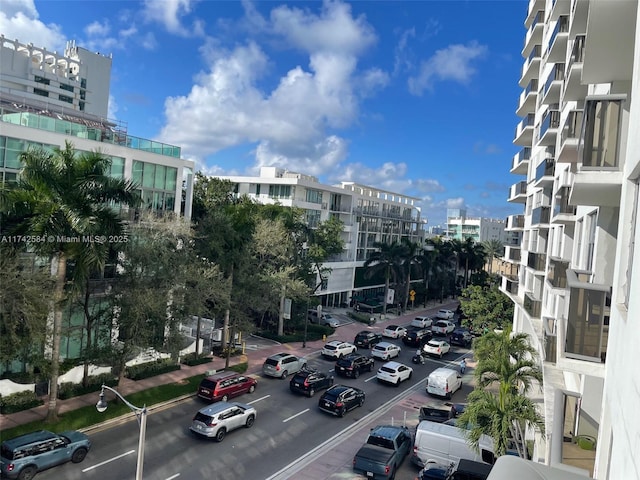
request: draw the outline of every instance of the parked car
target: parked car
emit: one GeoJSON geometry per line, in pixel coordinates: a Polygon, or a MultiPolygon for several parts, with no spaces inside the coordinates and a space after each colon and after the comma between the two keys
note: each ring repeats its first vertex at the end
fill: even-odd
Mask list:
{"type": "Polygon", "coordinates": [[[335,328],[339,326],[340,322],[328,313],[321,313],[319,316],[317,310],[313,309],[309,309],[307,315],[309,322],[329,326],[335,328]]]}
{"type": "Polygon", "coordinates": [[[472,343],[473,337],[469,330],[465,328],[459,328],[455,329],[452,333],[450,340],[451,345],[457,345],[465,347],[470,347],[472,343]]]}
{"type": "Polygon", "coordinates": [[[432,330],[433,334],[442,335],[447,335],[455,330],[456,327],[454,323],[446,320],[439,320],[432,325],[432,330]]]}
{"type": "Polygon", "coordinates": [[[318,403],[320,410],[330,413],[339,417],[343,417],[345,413],[357,407],[361,407],[364,403],[365,399],[365,392],[360,389],[343,385],[334,385],[321,396],[318,403]]]}
{"type": "Polygon", "coordinates": [[[445,309],[441,309],[436,313],[437,318],[446,320],[453,319],[454,317],[454,312],[451,310],[445,309]]]}
{"type": "Polygon", "coordinates": [[[371,430],[365,443],[356,454],[353,461],[353,471],[363,475],[367,478],[386,480],[393,479],[398,469],[412,448],[412,438],[409,429],[404,426],[379,425],[371,430]]]}
{"type": "Polygon", "coordinates": [[[378,358],[386,361],[399,356],[401,349],[400,347],[388,342],[380,342],[374,346],[371,352],[372,357],[378,358]]]}
{"type": "Polygon", "coordinates": [[[314,395],[316,391],[330,388],[334,383],[334,377],[330,374],[314,370],[302,370],[293,375],[290,381],[290,391],[297,393],[302,393],[310,397],[314,395]]]}
{"type": "Polygon", "coordinates": [[[335,374],[356,378],[364,371],[371,372],[373,368],[374,364],[373,358],[355,353],[353,353],[338,360],[335,367],[335,374]]]}
{"type": "Polygon", "coordinates": [[[410,326],[418,328],[427,328],[431,326],[433,322],[434,321],[430,318],[432,317],[424,316],[417,316],[411,321],[410,326]]]}
{"type": "Polygon", "coordinates": [[[462,379],[458,371],[449,368],[441,367],[431,372],[427,380],[426,393],[430,395],[433,395],[445,397],[449,400],[456,391],[462,388],[462,379]]]}
{"type": "Polygon", "coordinates": [[[283,379],[289,375],[303,369],[307,366],[307,361],[304,357],[300,357],[287,353],[282,352],[271,356],[266,359],[263,365],[262,373],[268,376],[277,377],[283,379]]]}
{"type": "Polygon", "coordinates": [[[406,332],[406,328],[396,325],[389,325],[383,330],[382,335],[385,337],[397,339],[398,338],[402,338],[406,332]]]}
{"type": "Polygon", "coordinates": [[[249,428],[254,424],[257,413],[254,407],[249,405],[236,402],[220,402],[200,409],[193,418],[190,430],[195,434],[214,439],[219,442],[223,440],[228,432],[243,427],[249,428]]]}
{"type": "Polygon", "coordinates": [[[357,347],[366,348],[372,348],[376,344],[382,341],[382,337],[381,333],[374,332],[365,330],[360,332],[355,336],[354,343],[357,347]]]}
{"type": "Polygon", "coordinates": [[[354,352],[357,350],[357,347],[353,344],[346,342],[335,340],[326,343],[323,348],[321,352],[322,356],[329,358],[336,359],[342,358],[344,356],[354,352]]]}
{"type": "Polygon", "coordinates": [[[398,386],[402,381],[411,379],[413,370],[412,368],[398,362],[390,361],[381,366],[376,375],[378,381],[389,383],[398,386]]]}
{"type": "Polygon", "coordinates": [[[442,358],[444,354],[448,353],[450,350],[450,346],[445,340],[440,340],[432,339],[426,343],[423,347],[423,352],[429,355],[436,356],[442,358]]]}
{"type": "Polygon", "coordinates": [[[242,375],[234,372],[220,372],[205,378],[201,381],[198,389],[197,396],[209,402],[223,401],[225,402],[230,398],[247,393],[252,393],[256,390],[257,381],[251,377],[242,375]]]}
{"type": "Polygon", "coordinates": [[[454,463],[445,464],[432,461],[428,461],[424,467],[418,474],[416,478],[418,480],[449,480],[453,473],[455,467],[454,463]]]}
{"type": "Polygon", "coordinates": [[[426,328],[413,328],[415,329],[408,330],[406,334],[402,339],[403,343],[408,346],[421,347],[425,343],[432,338],[432,333],[430,329],[426,328]]]}
{"type": "Polygon", "coordinates": [[[12,479],[29,480],[35,477],[36,473],[67,462],[79,463],[84,460],[91,446],[91,442],[86,434],[76,431],[65,431],[61,433],[54,433],[49,431],[41,430],[3,441],[0,447],[0,477],[12,479]]]}
{"type": "Polygon", "coordinates": [[[419,414],[419,421],[430,421],[438,423],[444,423],[451,419],[452,417],[451,409],[444,405],[442,406],[426,406],[420,407],[419,414]]]}

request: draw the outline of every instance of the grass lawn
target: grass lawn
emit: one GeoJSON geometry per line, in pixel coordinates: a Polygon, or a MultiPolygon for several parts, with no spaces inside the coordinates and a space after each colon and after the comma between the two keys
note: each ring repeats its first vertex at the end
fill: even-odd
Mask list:
{"type": "MultiPolygon", "coordinates": [[[[107,410],[100,414],[93,405],[67,412],[59,416],[59,421],[47,424],[41,420],[18,426],[10,429],[2,430],[0,437],[3,440],[34,431],[44,429],[56,432],[61,432],[67,430],[76,430],[100,423],[113,418],[127,414],[134,415],[129,408],[121,402],[110,401],[107,410]]],[[[198,375],[185,379],[185,382],[162,385],[126,396],[127,401],[136,406],[149,406],[167,401],[185,395],[195,393],[203,375],[198,375]]],[[[247,362],[231,366],[229,369],[243,373],[247,368],[247,362]]],[[[99,398],[99,392],[95,392],[96,402],[99,398]]]]}

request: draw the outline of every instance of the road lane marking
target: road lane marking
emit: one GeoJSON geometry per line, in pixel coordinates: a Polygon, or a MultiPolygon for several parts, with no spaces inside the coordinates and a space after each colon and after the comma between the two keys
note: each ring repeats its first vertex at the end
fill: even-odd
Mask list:
{"type": "Polygon", "coordinates": [[[283,419],[283,423],[285,423],[309,411],[309,408],[306,409],[284,420],[283,419]]]}
{"type": "Polygon", "coordinates": [[[264,396],[247,403],[249,405],[251,405],[265,399],[270,397],[272,395],[266,395],[264,396]]]}
{"type": "Polygon", "coordinates": [[[180,476],[180,473],[178,473],[172,476],[167,478],[166,480],[172,480],[180,476]]]}
{"type": "Polygon", "coordinates": [[[365,383],[375,379],[377,378],[377,375],[376,375],[374,376],[373,376],[365,380],[365,383]]]}
{"type": "Polygon", "coordinates": [[[119,459],[130,454],[135,453],[135,450],[131,450],[127,452],[126,452],[111,459],[106,460],[102,462],[87,468],[83,469],[82,472],[84,473],[97,468],[104,465],[119,459]]]}

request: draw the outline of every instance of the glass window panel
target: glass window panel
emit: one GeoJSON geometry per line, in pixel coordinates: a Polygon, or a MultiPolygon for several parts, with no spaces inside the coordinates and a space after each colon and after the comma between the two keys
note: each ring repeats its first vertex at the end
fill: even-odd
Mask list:
{"type": "Polygon", "coordinates": [[[124,173],[125,159],[120,157],[110,157],[112,162],[110,169],[110,176],[115,178],[122,179],[124,178],[124,173]]]}
{"type": "Polygon", "coordinates": [[[143,171],[143,184],[142,182],[143,187],[153,187],[154,183],[155,169],[155,165],[150,163],[144,162],[143,171]]]}
{"type": "Polygon", "coordinates": [[[154,188],[159,189],[165,189],[165,179],[166,167],[161,165],[156,165],[155,170],[155,175],[154,188]]]}
{"type": "Polygon", "coordinates": [[[133,182],[137,184],[138,185],[142,185],[142,181],[143,167],[144,166],[143,162],[133,160],[133,169],[132,178],[133,182]]]}
{"type": "Polygon", "coordinates": [[[166,193],[165,196],[165,210],[168,211],[173,211],[175,206],[175,195],[174,195],[170,193],[166,193]]]}
{"type": "Polygon", "coordinates": [[[7,149],[5,152],[4,168],[9,168],[20,169],[22,165],[19,157],[22,151],[13,150],[7,149]]]}
{"type": "Polygon", "coordinates": [[[177,179],[177,168],[170,167],[166,167],[166,177],[165,175],[166,180],[165,187],[163,187],[167,190],[175,191],[176,187],[177,179]]]}

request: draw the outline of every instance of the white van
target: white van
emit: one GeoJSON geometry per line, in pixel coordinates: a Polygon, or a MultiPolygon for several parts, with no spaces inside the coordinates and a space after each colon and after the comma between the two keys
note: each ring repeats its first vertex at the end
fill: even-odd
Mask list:
{"type": "Polygon", "coordinates": [[[427,381],[426,390],[427,394],[445,397],[450,400],[454,393],[462,387],[462,379],[460,373],[457,371],[449,368],[441,367],[433,371],[429,376],[427,381]]]}
{"type": "Polygon", "coordinates": [[[428,461],[433,461],[446,465],[452,463],[456,464],[462,459],[482,462],[492,464],[496,461],[493,449],[493,440],[484,434],[480,439],[479,446],[480,452],[478,453],[469,445],[464,430],[452,425],[427,421],[421,421],[416,430],[413,452],[411,461],[422,469],[428,461]]]}

